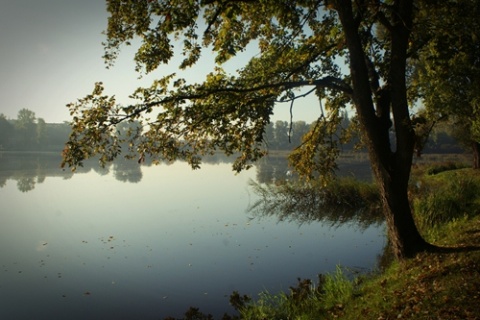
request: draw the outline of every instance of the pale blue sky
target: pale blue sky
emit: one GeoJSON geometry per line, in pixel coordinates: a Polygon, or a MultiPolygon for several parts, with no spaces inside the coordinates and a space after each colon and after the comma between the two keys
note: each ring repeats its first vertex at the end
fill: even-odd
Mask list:
{"type": "MultiPolygon", "coordinates": [[[[101,33],[106,28],[107,16],[104,0],[0,0],[0,112],[11,118],[16,118],[20,109],[27,108],[35,112],[37,117],[43,118],[48,122],[59,122],[71,120],[66,105],[92,92],[95,81],[102,81],[105,85],[107,94],[114,94],[120,103],[127,104],[129,95],[139,86],[148,86],[152,80],[168,73],[175,72],[177,63],[172,63],[168,66],[162,66],[153,73],[138,80],[139,73],[134,72],[133,51],[124,50],[113,68],[107,70],[102,58],[103,52],[102,41],[106,40],[101,33]]],[[[298,100],[295,107],[294,120],[305,120],[309,123],[319,116],[319,106],[314,97],[298,100]]],[[[183,76],[198,82],[202,80],[202,76],[214,66],[210,61],[211,55],[205,50],[204,59],[199,66],[186,72],[183,76]]],[[[275,111],[274,120],[289,120],[289,104],[280,104],[275,111]]],[[[229,69],[235,70],[242,66],[243,61],[230,62],[229,69]]]]}

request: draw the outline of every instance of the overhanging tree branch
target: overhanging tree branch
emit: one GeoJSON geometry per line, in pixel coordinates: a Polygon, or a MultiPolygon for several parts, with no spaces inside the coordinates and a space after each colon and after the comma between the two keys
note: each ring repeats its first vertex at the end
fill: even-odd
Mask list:
{"type": "MultiPolygon", "coordinates": [[[[187,94],[181,94],[168,96],[163,99],[143,104],[140,108],[137,108],[131,113],[121,117],[115,124],[138,115],[154,107],[174,102],[189,100],[191,101],[204,99],[213,95],[227,93],[234,93],[238,94],[255,92],[267,89],[274,89],[285,90],[309,86],[315,86],[315,89],[310,90],[307,94],[309,94],[317,88],[328,88],[340,91],[351,97],[352,91],[351,87],[339,78],[327,76],[323,78],[315,80],[287,81],[261,85],[254,87],[235,87],[235,86],[210,89],[203,90],[199,88],[197,93],[187,94]]],[[[306,94],[299,96],[300,97],[306,94]]]]}

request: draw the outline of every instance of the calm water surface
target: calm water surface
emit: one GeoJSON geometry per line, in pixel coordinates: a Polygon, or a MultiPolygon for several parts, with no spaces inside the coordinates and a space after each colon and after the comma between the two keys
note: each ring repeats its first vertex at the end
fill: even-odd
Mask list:
{"type": "Polygon", "coordinates": [[[373,268],[385,244],[384,227],[376,225],[360,231],[351,224],[333,228],[318,222],[301,225],[278,221],[274,218],[253,218],[247,210],[255,197],[248,185],[249,179],[257,179],[255,168],[235,176],[229,163],[203,165],[201,170],[193,171],[184,163],[136,168],[133,172],[117,167],[110,171],[94,170],[73,175],[65,173],[37,175],[40,168],[27,167],[15,170],[0,168],[0,306],[0,319],[162,319],[167,316],[180,316],[191,306],[200,307],[201,311],[217,316],[233,312],[227,297],[235,290],[254,297],[261,291],[278,292],[296,284],[296,277],[316,279],[318,273],[332,272],[338,264],[360,270],[373,268]]]}

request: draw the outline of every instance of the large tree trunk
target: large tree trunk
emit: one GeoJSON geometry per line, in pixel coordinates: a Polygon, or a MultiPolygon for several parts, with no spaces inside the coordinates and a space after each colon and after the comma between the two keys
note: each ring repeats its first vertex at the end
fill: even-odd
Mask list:
{"type": "MultiPolygon", "coordinates": [[[[376,180],[380,190],[384,213],[388,230],[388,234],[393,253],[398,259],[402,259],[412,257],[419,252],[434,248],[424,240],[420,234],[415,224],[412,213],[408,196],[408,178],[403,175],[401,170],[396,170],[397,166],[394,162],[396,157],[392,156],[393,161],[388,164],[391,169],[385,168],[385,164],[380,163],[374,160],[372,162],[372,166],[376,180]]],[[[372,159],[379,158],[374,154],[369,157],[372,159]]]]}
{"type": "Polygon", "coordinates": [[[480,169],[480,143],[476,142],[474,142],[472,143],[473,159],[473,169],[480,169]]]}
{"type": "Polygon", "coordinates": [[[381,88],[387,98],[378,99],[378,84],[373,82],[371,75],[372,71],[368,58],[363,50],[362,40],[359,34],[359,20],[353,15],[352,0],[337,0],[336,6],[345,34],[346,42],[350,55],[350,66],[353,88],[353,100],[368,148],[372,167],[381,194],[388,231],[389,239],[395,256],[399,259],[411,257],[417,253],[431,247],[420,235],[414,221],[408,198],[408,184],[413,156],[414,146],[414,134],[410,119],[406,91],[406,55],[412,18],[412,0],[401,0],[395,1],[391,9],[396,11],[387,29],[390,33],[391,51],[388,83],[381,88]],[[393,114],[393,123],[395,127],[395,152],[390,142],[390,128],[392,124],[389,114],[393,114]],[[373,104],[376,97],[376,105],[373,104]]]}

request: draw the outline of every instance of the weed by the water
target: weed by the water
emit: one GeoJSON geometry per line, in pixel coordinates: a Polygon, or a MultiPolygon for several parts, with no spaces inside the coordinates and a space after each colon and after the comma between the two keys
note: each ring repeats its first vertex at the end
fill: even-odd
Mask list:
{"type": "Polygon", "coordinates": [[[281,292],[277,294],[272,294],[266,291],[259,294],[258,299],[252,299],[246,296],[240,296],[236,291],[231,297],[231,304],[235,306],[239,312],[241,319],[296,319],[300,320],[315,319],[320,319],[327,316],[332,309],[341,309],[346,302],[353,296],[355,286],[353,282],[348,279],[342,268],[338,266],[333,274],[320,275],[317,284],[308,279],[303,280],[299,279],[296,287],[290,287],[290,293],[281,292]]]}
{"type": "Polygon", "coordinates": [[[332,274],[325,277],[325,281],[323,287],[324,288],[323,301],[324,308],[328,310],[334,307],[340,307],[350,299],[354,292],[354,287],[353,282],[348,279],[345,275],[341,268],[337,266],[336,272],[332,274]]]}
{"type": "Polygon", "coordinates": [[[430,175],[434,175],[445,171],[455,170],[464,168],[468,167],[466,164],[457,162],[447,162],[443,163],[430,164],[426,170],[426,174],[430,175]]]}
{"type": "Polygon", "coordinates": [[[437,226],[456,220],[461,219],[466,216],[469,217],[475,216],[480,213],[480,175],[470,169],[461,169],[463,170],[446,171],[433,176],[419,176],[415,181],[415,186],[412,190],[413,200],[413,208],[417,224],[422,231],[429,232],[434,231],[437,226]]]}

